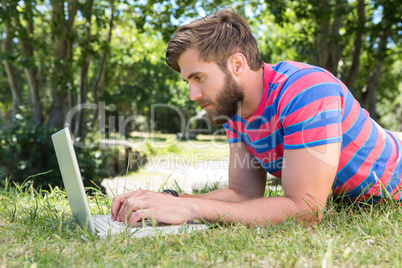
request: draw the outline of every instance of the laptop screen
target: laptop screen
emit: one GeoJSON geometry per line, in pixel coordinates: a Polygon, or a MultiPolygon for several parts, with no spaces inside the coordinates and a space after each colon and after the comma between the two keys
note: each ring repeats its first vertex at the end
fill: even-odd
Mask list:
{"type": "Polygon", "coordinates": [[[67,194],[68,200],[72,213],[79,223],[83,228],[87,227],[88,231],[92,234],[96,233],[93,225],[88,203],[83,184],[82,179],[71,136],[69,129],[67,127],[62,130],[52,135],[52,139],[62,177],[67,194]]]}

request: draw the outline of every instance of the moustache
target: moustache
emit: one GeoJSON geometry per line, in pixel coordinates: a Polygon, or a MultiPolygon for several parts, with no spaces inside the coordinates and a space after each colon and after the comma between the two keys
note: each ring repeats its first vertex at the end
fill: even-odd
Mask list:
{"type": "Polygon", "coordinates": [[[206,105],[209,105],[214,103],[208,100],[202,99],[198,99],[200,100],[197,100],[198,105],[200,105],[202,107],[206,105]]]}

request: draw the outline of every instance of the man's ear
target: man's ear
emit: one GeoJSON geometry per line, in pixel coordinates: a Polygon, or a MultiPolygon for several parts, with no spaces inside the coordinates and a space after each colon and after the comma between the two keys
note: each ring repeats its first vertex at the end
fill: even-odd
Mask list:
{"type": "Polygon", "coordinates": [[[232,70],[233,74],[237,76],[241,75],[244,71],[246,66],[247,66],[247,61],[245,57],[242,53],[235,53],[232,57],[230,63],[232,70]]]}

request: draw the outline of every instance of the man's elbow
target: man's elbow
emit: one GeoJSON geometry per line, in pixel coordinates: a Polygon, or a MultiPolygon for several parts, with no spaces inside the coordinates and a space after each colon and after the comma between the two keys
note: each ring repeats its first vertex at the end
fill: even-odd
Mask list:
{"type": "Polygon", "coordinates": [[[263,197],[264,193],[265,192],[259,193],[261,192],[247,192],[243,191],[233,188],[228,188],[231,190],[235,193],[236,197],[236,201],[239,202],[247,201],[256,199],[261,198],[263,197]]]}
{"type": "Polygon", "coordinates": [[[295,216],[296,221],[305,225],[310,226],[316,225],[321,223],[323,218],[323,213],[322,209],[317,209],[319,208],[312,210],[310,209],[301,211],[301,212],[296,215],[295,216]]]}
{"type": "Polygon", "coordinates": [[[289,207],[290,210],[288,212],[287,217],[284,218],[284,221],[288,220],[292,220],[301,224],[308,226],[312,226],[318,224],[320,224],[323,218],[324,210],[325,209],[321,206],[316,204],[308,204],[304,201],[298,202],[292,199],[293,203],[293,207],[289,207]]]}

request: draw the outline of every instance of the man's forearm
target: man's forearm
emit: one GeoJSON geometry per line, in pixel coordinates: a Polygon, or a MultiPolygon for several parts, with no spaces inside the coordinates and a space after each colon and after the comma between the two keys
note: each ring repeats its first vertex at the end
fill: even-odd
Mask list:
{"type": "Polygon", "coordinates": [[[222,220],[227,223],[239,222],[250,226],[255,225],[265,225],[269,223],[276,224],[281,223],[288,218],[295,218],[298,220],[312,224],[319,221],[320,213],[313,213],[310,209],[295,203],[292,199],[285,197],[269,197],[239,202],[228,202],[216,200],[193,199],[189,201],[193,206],[198,219],[207,221],[216,222],[222,220]]]}
{"type": "Polygon", "coordinates": [[[205,194],[196,195],[184,194],[179,194],[180,197],[189,198],[206,199],[224,201],[231,202],[235,202],[244,201],[245,199],[243,196],[237,193],[233,190],[229,188],[225,189],[216,190],[205,194]]]}

